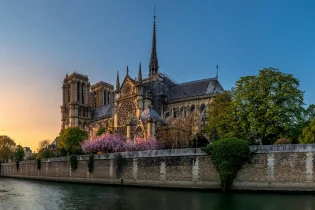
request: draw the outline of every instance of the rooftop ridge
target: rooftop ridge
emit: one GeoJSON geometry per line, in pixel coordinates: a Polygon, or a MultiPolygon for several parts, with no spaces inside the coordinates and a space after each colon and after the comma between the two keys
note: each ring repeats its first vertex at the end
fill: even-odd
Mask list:
{"type": "Polygon", "coordinates": [[[178,83],[174,86],[177,86],[187,84],[196,82],[200,82],[210,80],[216,80],[216,77],[212,77],[212,78],[201,79],[197,80],[189,81],[181,83],[178,83]]]}

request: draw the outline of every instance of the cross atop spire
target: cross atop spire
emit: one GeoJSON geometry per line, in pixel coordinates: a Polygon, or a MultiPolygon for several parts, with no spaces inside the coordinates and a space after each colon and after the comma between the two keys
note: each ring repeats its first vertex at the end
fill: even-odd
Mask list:
{"type": "Polygon", "coordinates": [[[217,63],[216,67],[217,71],[216,72],[216,80],[218,80],[218,71],[219,67],[217,63]]]}
{"type": "Polygon", "coordinates": [[[150,76],[154,75],[158,73],[158,67],[159,69],[158,62],[156,47],[156,20],[155,9],[155,5],[154,7],[154,19],[153,30],[152,45],[152,49],[150,61],[149,66],[149,70],[150,76]]]}

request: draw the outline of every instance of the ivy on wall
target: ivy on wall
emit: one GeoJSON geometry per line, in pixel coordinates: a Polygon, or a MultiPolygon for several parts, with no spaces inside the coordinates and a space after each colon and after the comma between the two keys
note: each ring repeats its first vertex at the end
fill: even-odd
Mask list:
{"type": "Polygon", "coordinates": [[[91,173],[93,171],[94,167],[94,155],[92,154],[89,155],[88,164],[88,171],[91,173]]]}
{"type": "Polygon", "coordinates": [[[212,162],[215,166],[220,175],[222,192],[225,192],[229,190],[232,185],[237,173],[242,167],[244,163],[250,161],[250,150],[247,142],[244,140],[236,138],[226,138],[228,139],[223,139],[215,141],[214,143],[210,144],[202,149],[208,154],[209,154],[212,162]]]}
{"type": "Polygon", "coordinates": [[[77,156],[75,155],[71,155],[70,158],[70,163],[71,169],[72,171],[76,169],[77,169],[77,163],[78,165],[77,156]]]}

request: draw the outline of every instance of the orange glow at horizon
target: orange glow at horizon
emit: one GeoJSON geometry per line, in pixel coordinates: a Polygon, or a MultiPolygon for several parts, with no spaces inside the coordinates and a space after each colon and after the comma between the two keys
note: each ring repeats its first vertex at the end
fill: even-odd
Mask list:
{"type": "Polygon", "coordinates": [[[25,69],[25,66],[6,66],[4,74],[2,70],[4,67],[0,65],[0,82],[1,86],[0,91],[0,135],[6,135],[12,138],[18,145],[30,147],[33,151],[37,151],[38,143],[42,140],[48,140],[53,141],[58,136],[60,129],[60,116],[61,94],[61,86],[60,79],[53,76],[39,68],[25,69]]]}

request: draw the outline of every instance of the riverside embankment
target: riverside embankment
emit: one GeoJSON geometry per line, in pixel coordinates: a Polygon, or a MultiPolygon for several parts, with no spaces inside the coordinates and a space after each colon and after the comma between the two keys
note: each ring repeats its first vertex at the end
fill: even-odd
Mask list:
{"type": "MultiPolygon", "coordinates": [[[[78,166],[76,170],[71,170],[69,157],[62,157],[46,159],[42,159],[41,164],[41,170],[37,169],[35,161],[21,161],[18,171],[15,163],[1,163],[1,176],[10,177],[60,181],[73,182],[124,185],[155,187],[184,188],[211,189],[220,189],[220,179],[217,171],[207,155],[199,149],[188,148],[188,149],[145,151],[94,155],[94,170],[90,173],[88,170],[88,155],[78,156],[78,166]]],[[[251,146],[251,150],[256,152],[252,159],[251,163],[244,165],[242,169],[238,172],[237,178],[234,180],[233,189],[242,190],[303,191],[315,191],[314,161],[315,145],[272,145],[270,146],[251,146]]]]}

